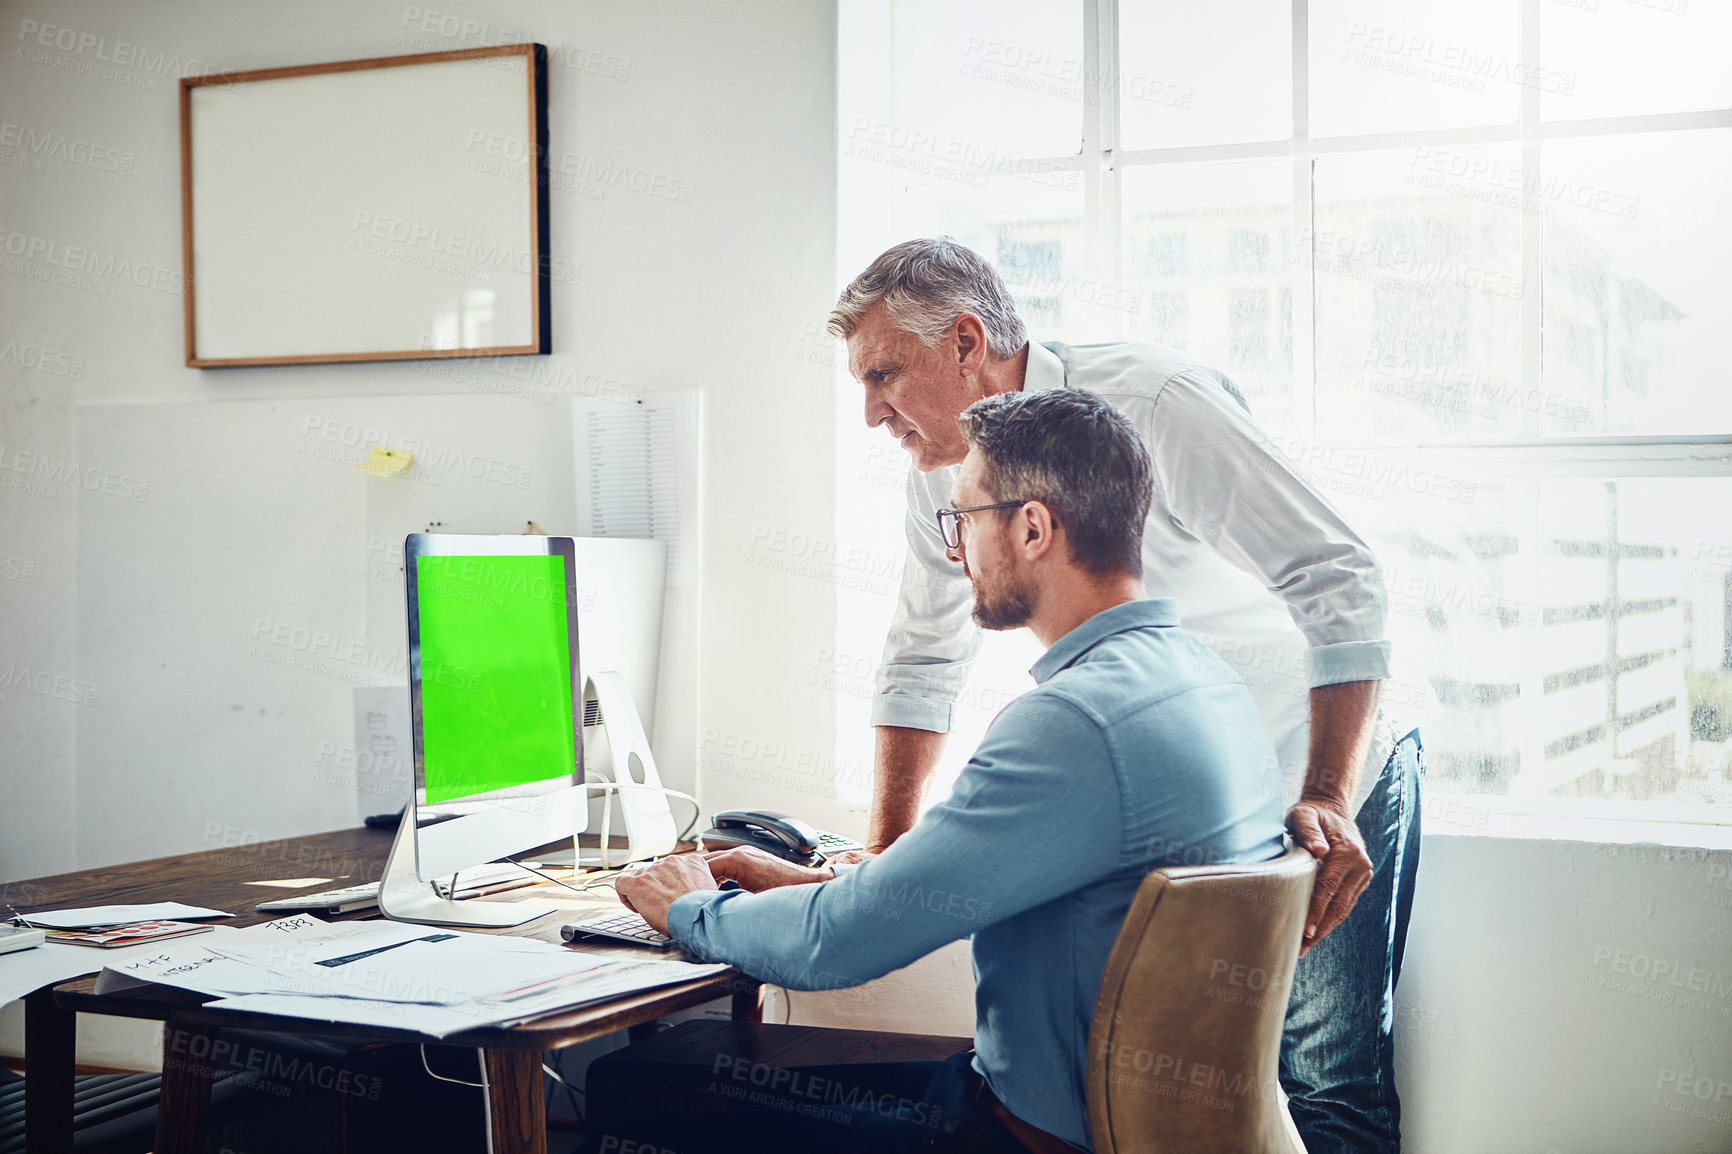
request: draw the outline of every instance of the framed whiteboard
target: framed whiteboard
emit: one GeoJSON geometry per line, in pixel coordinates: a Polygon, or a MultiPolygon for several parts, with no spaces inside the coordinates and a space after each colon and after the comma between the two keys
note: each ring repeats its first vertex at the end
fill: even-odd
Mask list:
{"type": "Polygon", "coordinates": [[[551,352],[546,181],[545,47],[520,45],[189,77],[181,81],[180,97],[186,365],[206,367],[544,353],[551,352]]]}

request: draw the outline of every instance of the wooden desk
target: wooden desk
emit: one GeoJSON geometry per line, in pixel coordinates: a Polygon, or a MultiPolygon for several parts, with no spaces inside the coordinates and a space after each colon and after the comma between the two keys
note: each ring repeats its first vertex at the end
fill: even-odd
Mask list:
{"type": "MultiPolygon", "coordinates": [[[[177,1058],[207,1050],[220,1027],[245,1028],[360,1042],[434,1042],[484,1049],[490,1083],[487,1106],[494,1152],[545,1152],[542,1053],[653,1020],[671,1012],[731,995],[735,1019],[757,1021],[758,983],[737,974],[724,974],[607,1001],[516,1027],[486,1027],[439,1039],[408,1031],[203,1009],[204,997],[164,987],[97,996],[92,976],[37,990],[26,997],[27,1150],[33,1154],[71,1150],[75,1014],[85,1012],[165,1022],[164,1064],[156,1143],[157,1154],[201,1151],[212,1073],[210,1062],[177,1058]]],[[[237,913],[223,924],[242,927],[285,915],[255,912],[258,901],[378,880],[394,836],[390,831],[359,829],[205,851],[16,883],[10,889],[30,909],[175,899],[237,913]],[[330,879],[300,888],[266,887],[258,882],[307,877],[330,879]]],[[[493,895],[488,900],[532,900],[557,903],[559,911],[507,932],[558,941],[561,923],[618,906],[607,888],[584,896],[549,883],[493,895]]],[[[643,959],[641,947],[584,946],[585,953],[643,959]]],[[[375,910],[342,915],[340,921],[376,915],[375,910]]],[[[101,966],[101,953],[92,950],[92,973],[101,966]]]]}

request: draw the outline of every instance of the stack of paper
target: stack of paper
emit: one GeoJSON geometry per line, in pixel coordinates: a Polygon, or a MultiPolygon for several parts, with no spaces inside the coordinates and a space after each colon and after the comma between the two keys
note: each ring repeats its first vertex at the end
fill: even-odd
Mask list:
{"type": "Polygon", "coordinates": [[[211,925],[187,922],[154,920],[76,930],[49,929],[45,934],[46,941],[54,943],[85,946],[102,949],[121,948],[214,931],[217,927],[211,925]]]}
{"type": "MultiPolygon", "coordinates": [[[[0,1006],[40,988],[89,974],[106,963],[113,964],[139,956],[152,949],[152,944],[124,947],[101,955],[89,949],[49,941],[46,946],[0,955],[0,1006]]],[[[35,927],[62,930],[73,930],[159,919],[177,919],[231,916],[220,911],[173,902],[161,902],[141,905],[102,906],[53,911],[31,911],[20,919],[35,927]]],[[[233,932],[216,926],[217,936],[233,932]]]]}
{"type": "Polygon", "coordinates": [[[33,912],[19,919],[34,927],[60,929],[80,929],[148,921],[177,920],[234,916],[217,910],[169,901],[143,904],[94,906],[52,911],[33,912]]]}
{"type": "Polygon", "coordinates": [[[169,943],[158,950],[116,961],[104,969],[95,987],[100,994],[152,982],[219,996],[212,1006],[263,1013],[395,1027],[439,1037],[484,1025],[510,1024],[625,993],[688,981],[724,970],[725,966],[658,960],[639,963],[596,958],[533,939],[440,930],[388,921],[327,923],[306,913],[208,939],[169,943]]]}

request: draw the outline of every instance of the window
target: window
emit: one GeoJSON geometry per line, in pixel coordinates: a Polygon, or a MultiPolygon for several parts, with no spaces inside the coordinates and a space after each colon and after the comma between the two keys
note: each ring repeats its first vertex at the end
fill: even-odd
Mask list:
{"type": "Polygon", "coordinates": [[[1264,288],[1233,289],[1230,300],[1230,359],[1235,367],[1253,368],[1267,365],[1270,353],[1269,330],[1270,326],[1268,290],[1264,288]]]}
{"type": "MultiPolygon", "coordinates": [[[[1086,4],[894,6],[855,0],[843,4],[842,280],[895,240],[944,231],[978,248],[1007,275],[1036,339],[1159,341],[1230,373],[1277,440],[1377,546],[1389,577],[1390,634],[1417,657],[1446,712],[1426,729],[1432,790],[1475,796],[1468,818],[1491,807],[1732,822],[1732,338],[1732,221],[1722,208],[1732,177],[1732,74],[1719,58],[1732,38],[1732,9],[1719,5],[1562,4],[1538,0],[1420,0],[1394,8],[1368,0],[1090,1],[1086,4]],[[849,153],[850,125],[884,123],[884,139],[972,116],[941,156],[849,153]]],[[[876,451],[848,403],[842,437],[844,522],[872,548],[899,551],[899,486],[862,487],[860,461],[876,451]]],[[[958,766],[1003,696],[1026,687],[1027,647],[990,637],[950,760],[958,766]]],[[[843,644],[876,654],[892,603],[843,592],[843,644]]]]}
{"type": "Polygon", "coordinates": [[[1150,278],[1169,278],[1186,276],[1189,271],[1189,235],[1181,232],[1160,232],[1143,235],[1133,235],[1131,239],[1131,263],[1135,275],[1150,278]]]}
{"type": "Polygon", "coordinates": [[[1269,237],[1264,231],[1251,229],[1235,229],[1228,235],[1227,270],[1234,273],[1263,273],[1267,271],[1269,260],[1269,237]]]}

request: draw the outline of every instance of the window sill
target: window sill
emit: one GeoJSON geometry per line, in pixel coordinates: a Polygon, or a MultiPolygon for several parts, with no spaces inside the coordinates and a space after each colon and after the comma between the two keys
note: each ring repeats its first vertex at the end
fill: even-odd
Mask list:
{"type": "Polygon", "coordinates": [[[1732,825],[1698,822],[1488,811],[1482,799],[1455,797],[1427,798],[1423,833],[1429,837],[1441,836],[1515,840],[1549,840],[1611,845],[1644,845],[1732,852],[1732,825]]]}

